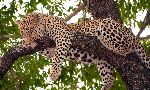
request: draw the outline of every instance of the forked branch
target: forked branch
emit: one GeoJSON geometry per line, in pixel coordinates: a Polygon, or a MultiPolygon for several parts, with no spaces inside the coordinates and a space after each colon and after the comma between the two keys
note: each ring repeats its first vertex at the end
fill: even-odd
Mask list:
{"type": "Polygon", "coordinates": [[[144,31],[146,27],[149,23],[150,25],[150,7],[147,11],[147,13],[142,23],[142,25],[140,29],[140,30],[136,36],[138,39],[140,36],[143,31],[143,29],[144,31]]]}
{"type": "Polygon", "coordinates": [[[79,12],[82,10],[84,10],[86,6],[86,4],[82,3],[79,7],[74,10],[73,13],[72,13],[68,16],[65,18],[66,23],[68,21],[79,12]]]}

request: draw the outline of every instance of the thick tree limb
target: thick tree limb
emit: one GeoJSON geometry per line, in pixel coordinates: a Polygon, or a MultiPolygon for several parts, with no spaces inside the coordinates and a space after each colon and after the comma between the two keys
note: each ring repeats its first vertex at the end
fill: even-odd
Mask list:
{"type": "Polygon", "coordinates": [[[148,24],[150,24],[150,7],[147,11],[147,13],[142,23],[142,25],[140,29],[140,30],[136,36],[138,39],[140,35],[143,31],[144,29],[145,31],[145,29],[148,24]]]}
{"type": "Polygon", "coordinates": [[[17,47],[9,49],[0,59],[0,80],[3,76],[8,70],[12,65],[16,59],[17,60],[20,56],[21,57],[25,55],[28,55],[36,52],[38,49],[31,50],[33,49],[30,47],[25,47],[19,46],[21,47],[17,47]]]}
{"type": "Polygon", "coordinates": [[[38,43],[35,47],[35,48],[28,47],[24,47],[20,46],[14,47],[8,50],[0,59],[0,79],[2,79],[2,78],[8,70],[13,64],[15,61],[16,60],[20,57],[27,55],[32,54],[43,49],[47,47],[51,47],[51,48],[55,46],[55,42],[53,41],[50,42],[50,39],[47,37],[42,38],[41,40],[37,40],[37,44],[38,43]]]}

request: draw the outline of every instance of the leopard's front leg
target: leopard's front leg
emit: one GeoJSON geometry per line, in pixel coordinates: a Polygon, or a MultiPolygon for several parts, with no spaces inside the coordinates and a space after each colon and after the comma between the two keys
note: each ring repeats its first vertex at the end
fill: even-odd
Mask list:
{"type": "Polygon", "coordinates": [[[58,80],[58,78],[61,74],[62,66],[63,60],[65,57],[64,53],[60,52],[60,49],[56,49],[56,52],[55,50],[54,55],[52,59],[52,65],[50,73],[50,76],[51,80],[55,81],[57,78],[58,80]]]}
{"type": "Polygon", "coordinates": [[[67,51],[68,50],[71,43],[69,39],[68,41],[68,36],[67,38],[63,36],[58,36],[60,37],[56,39],[56,48],[54,54],[52,58],[52,65],[50,75],[51,80],[55,81],[57,78],[58,80],[58,78],[61,74],[62,66],[63,62],[66,57],[67,51]]]}

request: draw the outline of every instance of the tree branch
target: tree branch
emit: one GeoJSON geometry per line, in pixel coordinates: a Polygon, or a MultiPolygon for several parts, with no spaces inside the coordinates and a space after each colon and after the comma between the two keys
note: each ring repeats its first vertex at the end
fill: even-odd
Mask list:
{"type": "Polygon", "coordinates": [[[140,29],[140,30],[136,36],[138,39],[140,35],[143,31],[144,31],[147,25],[150,24],[150,7],[147,11],[147,13],[142,23],[142,25],[140,29]]]}
{"type": "Polygon", "coordinates": [[[22,81],[18,75],[16,75],[16,73],[11,67],[10,72],[10,74],[11,72],[15,80],[16,79],[18,82],[18,86],[17,84],[16,90],[20,90],[21,84],[22,86],[22,81]]]}
{"type": "Polygon", "coordinates": [[[72,13],[68,16],[65,18],[66,23],[68,21],[79,12],[84,9],[85,9],[86,5],[87,4],[82,3],[78,8],[73,11],[73,13],[72,13]]]}
{"type": "Polygon", "coordinates": [[[0,35],[0,41],[4,40],[8,40],[9,39],[9,35],[0,35]]]}
{"type": "Polygon", "coordinates": [[[87,2],[89,6],[88,6],[94,19],[98,19],[99,18],[103,19],[106,18],[111,18],[116,21],[120,23],[123,23],[123,20],[122,20],[119,12],[119,8],[118,10],[117,5],[115,1],[113,0],[88,0],[88,2],[87,2]]]}
{"type": "Polygon", "coordinates": [[[150,35],[145,36],[147,37],[139,37],[139,41],[140,40],[150,39],[150,35]]]}
{"type": "Polygon", "coordinates": [[[48,47],[52,48],[55,47],[55,42],[50,40],[48,36],[47,36],[45,37],[44,37],[36,41],[36,43],[38,43],[34,48],[30,47],[26,46],[28,47],[24,47],[20,46],[14,47],[8,50],[0,59],[0,79],[2,79],[2,78],[6,73],[8,70],[12,65],[15,61],[16,60],[20,57],[27,55],[32,54],[36,52],[44,49],[48,47]]]}

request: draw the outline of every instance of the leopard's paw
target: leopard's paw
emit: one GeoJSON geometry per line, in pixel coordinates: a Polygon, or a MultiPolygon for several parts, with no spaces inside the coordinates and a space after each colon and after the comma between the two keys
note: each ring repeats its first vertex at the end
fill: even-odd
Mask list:
{"type": "Polygon", "coordinates": [[[58,79],[61,74],[61,72],[60,71],[52,70],[51,69],[50,78],[53,82],[54,81],[58,79]]]}

